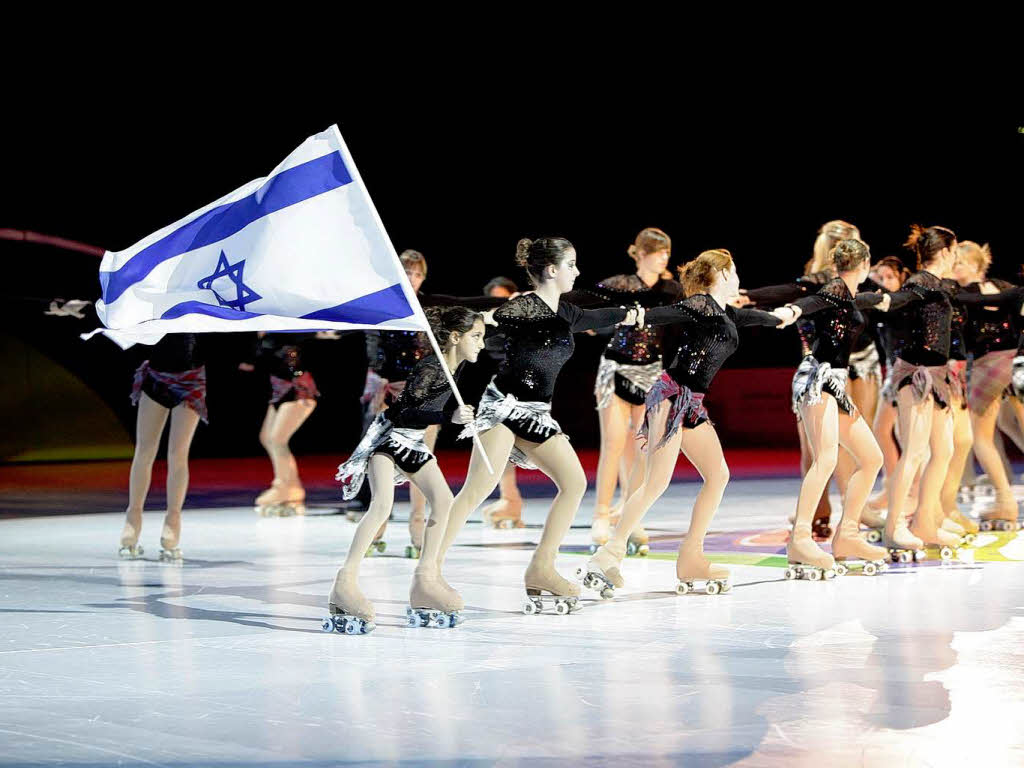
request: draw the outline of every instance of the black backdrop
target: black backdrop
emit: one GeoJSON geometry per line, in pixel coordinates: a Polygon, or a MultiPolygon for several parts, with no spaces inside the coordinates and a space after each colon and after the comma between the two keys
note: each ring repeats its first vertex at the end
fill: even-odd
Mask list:
{"type": "MultiPolygon", "coordinates": [[[[629,101],[571,100],[523,104],[514,97],[472,100],[424,95],[371,101],[279,99],[272,109],[257,101],[177,109],[101,106],[91,111],[25,112],[4,128],[9,174],[0,226],[30,229],[119,250],[273,167],[307,136],[338,122],[397,249],[416,248],[428,256],[428,291],[474,295],[495,274],[523,279],[511,262],[517,238],[561,234],[576,243],[583,283],[630,268],[624,251],[640,228],[659,225],[673,237],[673,266],[709,247],[727,247],[735,254],[743,284],[759,286],[799,275],[820,223],[838,217],[857,223],[876,257],[898,252],[910,222],[950,226],[962,238],[991,243],[996,259],[994,274],[1013,279],[1019,270],[1019,182],[1024,164],[1024,136],[1015,122],[992,119],[915,119],[901,111],[864,108],[841,120],[824,120],[815,111],[802,112],[780,102],[713,112],[697,107],[676,117],[633,110],[629,101]]],[[[127,425],[134,417],[125,404],[127,379],[141,352],[121,353],[103,339],[83,346],[73,335],[88,323],[38,317],[17,301],[20,296],[97,296],[96,259],[39,246],[0,244],[6,271],[5,329],[63,361],[114,405],[127,425]]],[[[234,455],[254,452],[262,394],[234,369],[244,342],[226,337],[211,370],[211,409],[217,424],[197,437],[196,453],[234,455]],[[215,372],[224,386],[214,389],[215,372]]],[[[346,450],[355,433],[353,400],[361,386],[361,342],[357,335],[323,345],[325,384],[336,391],[296,442],[297,450],[346,450]]],[[[796,356],[793,338],[759,335],[742,345],[732,367],[792,365],[796,356]]],[[[588,386],[599,345],[584,337],[572,387],[588,386]]],[[[591,405],[588,398],[567,397],[565,408],[580,408],[580,420],[591,405]]]]}

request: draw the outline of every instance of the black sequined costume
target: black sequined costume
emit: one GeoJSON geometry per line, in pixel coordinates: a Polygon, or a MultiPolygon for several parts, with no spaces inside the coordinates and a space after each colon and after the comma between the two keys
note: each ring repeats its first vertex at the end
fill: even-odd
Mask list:
{"type": "Polygon", "coordinates": [[[738,328],[750,326],[777,326],[781,321],[770,313],[754,309],[736,309],[730,306],[723,308],[709,294],[697,294],[671,305],[653,308],[647,313],[645,322],[653,325],[682,324],[679,345],[670,353],[666,348],[666,359],[672,360],[647,398],[644,424],[641,430],[641,437],[648,436],[652,411],[665,399],[672,401],[666,433],[657,447],[661,447],[680,427],[694,428],[708,419],[702,403],[714,377],[728,358],[735,352],[739,344],[738,328]]]}
{"type": "Polygon", "coordinates": [[[315,337],[315,333],[267,333],[258,340],[257,366],[269,375],[271,387],[270,403],[276,407],[282,403],[306,399],[316,399],[320,395],[313,376],[303,365],[303,345],[315,337]]]}
{"type": "MultiPolygon", "coordinates": [[[[595,392],[599,410],[610,406],[612,393],[631,405],[643,405],[647,395],[662,370],[663,364],[663,344],[666,334],[666,326],[645,326],[641,328],[634,326],[619,326],[615,328],[600,361],[595,392]]],[[[588,291],[607,304],[631,307],[637,305],[647,309],[674,303],[684,298],[683,286],[675,280],[660,278],[652,285],[646,285],[637,274],[620,274],[605,279],[588,291]]]]}
{"type": "MultiPolygon", "coordinates": [[[[974,283],[964,287],[961,292],[972,297],[963,332],[966,350],[974,355],[970,378],[969,395],[965,400],[977,414],[983,413],[1008,390],[1011,383],[1013,360],[1019,333],[1020,302],[1016,286],[1005,281],[993,279],[984,281],[992,284],[997,292],[992,294],[981,292],[982,283],[974,283]]],[[[954,307],[964,305],[966,297],[962,295],[954,307]]]]}
{"type": "MultiPolygon", "coordinates": [[[[800,308],[803,316],[809,316],[812,331],[810,347],[793,380],[793,403],[813,404],[819,401],[822,390],[828,393],[835,399],[841,411],[853,415],[856,411],[846,392],[850,359],[867,324],[866,318],[862,311],[879,304],[884,298],[882,293],[865,292],[852,295],[845,281],[838,277],[827,282],[817,293],[798,299],[792,303],[800,308]]],[[[908,302],[910,297],[901,297],[901,302],[908,302]]]]}
{"type": "Polygon", "coordinates": [[[148,360],[144,361],[135,372],[131,398],[132,402],[137,404],[142,393],[165,408],[172,409],[183,403],[197,412],[203,421],[207,422],[205,354],[202,341],[193,333],[169,333],[150,348],[148,360]]]}
{"type": "Polygon", "coordinates": [[[494,414],[508,410],[511,414],[498,420],[518,436],[540,444],[560,431],[552,418],[538,419],[537,414],[525,412],[546,406],[549,411],[557,376],[576,348],[573,333],[616,325],[626,317],[627,311],[619,307],[585,310],[567,301],[560,301],[556,313],[536,293],[530,292],[508,301],[494,313],[494,319],[505,338],[505,357],[481,402],[477,422],[477,429],[491,428],[494,414]]]}

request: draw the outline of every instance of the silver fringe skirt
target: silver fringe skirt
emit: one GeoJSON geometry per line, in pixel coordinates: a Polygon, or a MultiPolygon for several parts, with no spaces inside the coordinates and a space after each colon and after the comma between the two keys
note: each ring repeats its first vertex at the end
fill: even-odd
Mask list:
{"type": "MultiPolygon", "coordinates": [[[[343,484],[343,499],[348,500],[354,498],[359,491],[364,481],[370,457],[382,446],[386,444],[399,456],[410,457],[414,455],[421,461],[428,461],[434,455],[424,441],[425,429],[398,428],[393,425],[382,411],[375,419],[347,461],[339,465],[335,479],[343,484]]],[[[394,482],[396,486],[407,482],[408,478],[395,464],[394,482]]]]}
{"type": "MultiPolygon", "coordinates": [[[[459,439],[471,438],[475,434],[482,433],[507,420],[512,420],[524,423],[527,432],[535,431],[539,437],[551,432],[562,433],[561,427],[551,415],[551,404],[537,401],[521,401],[511,394],[505,395],[495,386],[493,378],[484,393],[479,404],[474,421],[466,425],[460,434],[459,439]]],[[[509,458],[515,465],[525,469],[537,469],[520,449],[514,446],[509,458]]]]}

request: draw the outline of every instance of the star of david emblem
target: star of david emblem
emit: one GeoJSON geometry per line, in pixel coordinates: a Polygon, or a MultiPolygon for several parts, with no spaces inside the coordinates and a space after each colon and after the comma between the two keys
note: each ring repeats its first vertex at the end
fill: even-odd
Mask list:
{"type": "Polygon", "coordinates": [[[212,291],[220,305],[232,308],[244,312],[246,304],[254,302],[262,298],[260,295],[244,284],[243,279],[244,259],[234,264],[229,264],[225,252],[221,251],[216,268],[212,275],[200,279],[197,284],[200,289],[212,291]],[[230,280],[236,288],[236,297],[232,299],[225,299],[213,286],[215,281],[222,278],[230,280]]]}

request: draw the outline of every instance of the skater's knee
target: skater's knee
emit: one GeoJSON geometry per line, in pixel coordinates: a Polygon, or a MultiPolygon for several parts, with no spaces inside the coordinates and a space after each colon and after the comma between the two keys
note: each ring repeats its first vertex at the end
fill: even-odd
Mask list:
{"type": "Polygon", "coordinates": [[[560,493],[569,496],[582,498],[586,492],[587,482],[582,466],[578,465],[565,471],[559,475],[557,484],[560,493]]]}
{"type": "Polygon", "coordinates": [[[727,464],[723,458],[719,465],[713,470],[709,472],[705,480],[705,485],[714,490],[724,490],[730,479],[730,471],[727,464]]]}
{"type": "Polygon", "coordinates": [[[880,472],[884,462],[884,457],[880,448],[876,445],[871,445],[859,459],[861,469],[871,474],[876,474],[880,472]]]}

